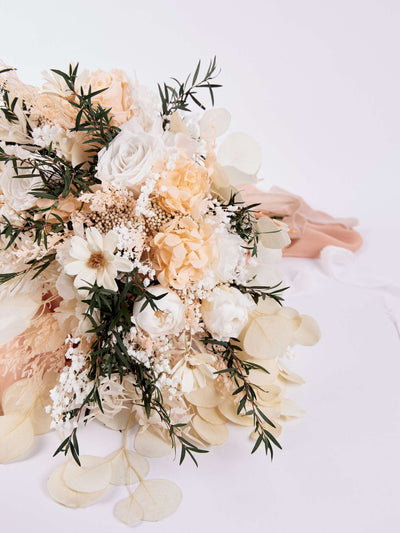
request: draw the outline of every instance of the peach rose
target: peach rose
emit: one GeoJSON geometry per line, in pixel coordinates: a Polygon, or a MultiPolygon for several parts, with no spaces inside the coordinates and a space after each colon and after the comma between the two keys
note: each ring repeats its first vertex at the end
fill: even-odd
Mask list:
{"type": "Polygon", "coordinates": [[[132,104],[133,106],[132,87],[124,72],[118,69],[114,69],[109,72],[98,70],[90,74],[85,83],[85,91],[91,86],[93,92],[98,90],[107,88],[107,90],[99,94],[93,98],[93,102],[97,103],[106,109],[112,108],[111,114],[114,118],[114,123],[119,126],[131,118],[133,115],[132,104]]]}
{"type": "Polygon", "coordinates": [[[161,178],[157,183],[157,191],[159,203],[168,212],[178,212],[187,215],[191,215],[197,218],[205,210],[206,206],[205,197],[210,187],[210,180],[208,170],[187,157],[182,157],[176,161],[174,168],[163,172],[161,178]]]}
{"type": "Polygon", "coordinates": [[[204,224],[199,224],[188,217],[170,223],[164,227],[163,231],[156,234],[151,242],[151,257],[159,282],[165,286],[169,285],[177,289],[182,289],[189,285],[191,281],[198,281],[204,278],[206,270],[214,256],[215,244],[211,226],[204,224]]]}

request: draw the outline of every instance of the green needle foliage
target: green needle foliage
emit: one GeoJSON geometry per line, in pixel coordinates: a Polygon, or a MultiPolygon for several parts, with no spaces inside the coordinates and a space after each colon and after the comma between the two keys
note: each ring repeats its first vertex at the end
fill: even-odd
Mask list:
{"type": "Polygon", "coordinates": [[[237,352],[241,351],[238,339],[232,339],[226,342],[215,340],[210,336],[202,339],[202,341],[210,352],[220,357],[226,363],[226,368],[216,372],[216,374],[227,374],[234,384],[236,388],[232,394],[240,399],[237,409],[237,414],[252,417],[254,430],[256,437],[256,441],[251,453],[254,453],[259,447],[263,443],[266,454],[270,453],[272,460],[273,456],[273,444],[281,449],[281,446],[268,429],[268,427],[276,428],[274,424],[265,414],[257,403],[257,390],[262,390],[262,388],[250,382],[249,377],[250,370],[259,370],[268,373],[265,368],[255,363],[247,361],[243,361],[238,357],[237,352]]]}
{"type": "Polygon", "coordinates": [[[189,112],[191,102],[205,111],[205,105],[198,99],[198,89],[207,89],[209,93],[211,104],[214,105],[215,99],[214,94],[214,90],[222,86],[214,81],[220,72],[217,67],[215,56],[209,63],[208,67],[204,75],[200,76],[201,65],[201,61],[199,61],[193,74],[189,74],[183,83],[175,78],[171,78],[175,85],[171,85],[164,83],[162,85],[158,84],[159,93],[162,107],[163,128],[166,129],[169,123],[171,115],[176,111],[180,111],[189,112]]]}

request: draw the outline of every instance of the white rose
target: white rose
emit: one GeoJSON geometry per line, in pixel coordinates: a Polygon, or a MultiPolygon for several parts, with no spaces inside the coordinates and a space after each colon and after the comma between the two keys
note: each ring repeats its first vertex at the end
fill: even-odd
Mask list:
{"type": "Polygon", "coordinates": [[[227,231],[225,232],[216,234],[217,240],[216,242],[218,251],[218,259],[214,265],[213,270],[217,281],[221,283],[225,283],[234,279],[238,267],[244,258],[244,248],[245,244],[241,238],[238,235],[230,233],[227,231]]]}
{"type": "MultiPolygon", "coordinates": [[[[16,178],[16,173],[11,163],[4,164],[0,171],[0,188],[4,197],[5,203],[17,212],[25,211],[35,206],[37,202],[37,198],[30,193],[33,189],[38,188],[43,184],[40,177],[32,178],[16,178]]],[[[31,174],[33,170],[23,169],[25,170],[18,169],[18,176],[21,176],[25,174],[31,174]]]]}
{"type": "Polygon", "coordinates": [[[226,286],[220,286],[213,289],[210,295],[202,302],[201,309],[202,317],[207,329],[216,340],[226,341],[233,337],[237,338],[246,324],[247,324],[249,311],[255,307],[255,304],[245,295],[235,288],[226,286]]]}
{"type": "Polygon", "coordinates": [[[142,311],[141,309],[144,303],[144,300],[139,301],[134,304],[133,311],[133,317],[136,324],[151,336],[155,336],[175,334],[176,335],[180,333],[184,327],[185,323],[185,307],[182,301],[176,293],[170,290],[160,286],[149,287],[148,291],[155,296],[165,295],[160,299],[155,301],[158,309],[154,311],[149,304],[142,311]]]}
{"type": "Polygon", "coordinates": [[[115,187],[122,187],[133,191],[139,195],[141,186],[152,172],[153,165],[162,157],[163,150],[159,138],[143,131],[140,125],[133,119],[124,124],[121,128],[121,131],[110,144],[107,149],[105,146],[99,153],[99,157],[97,169],[97,175],[103,184],[107,184],[115,187]]]}

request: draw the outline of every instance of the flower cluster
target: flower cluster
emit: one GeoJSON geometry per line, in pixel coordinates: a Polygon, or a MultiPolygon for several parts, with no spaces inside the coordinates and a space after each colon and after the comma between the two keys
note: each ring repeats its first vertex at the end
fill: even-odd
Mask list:
{"type": "Polygon", "coordinates": [[[155,458],[178,448],[181,461],[227,441],[229,423],[252,428],[253,452],[261,446],[272,455],[283,420],[300,414],[301,410],[284,395],[285,383],[302,381],[285,367],[284,360],[295,344],[312,345],[320,339],[316,321],[282,304],[285,287],[276,265],[282,249],[290,242],[286,225],[255,213],[256,206],[246,206],[240,197],[240,183],[254,181],[261,164],[261,148],[247,135],[229,132],[230,114],[224,109],[205,109],[197,93],[205,88],[214,97],[216,66],[214,59],[202,77],[200,62],[193,75],[182,84],[158,86],[162,104],[157,105],[157,96],[118,70],[80,73],[72,64],[67,72],[52,70],[40,89],[24,85],[10,67],[0,70],[0,313],[0,342],[6,355],[0,362],[0,370],[23,377],[4,392],[0,422],[0,462],[7,462],[28,451],[38,425],[71,431],[56,450],[74,458],[50,477],[49,492],[58,502],[75,507],[91,504],[111,484],[140,484],[139,489],[117,505],[115,515],[126,524],[161,518],[175,508],[180,497],[177,488],[143,480],[149,467],[127,445],[127,434],[136,426],[135,447],[140,454],[155,458]],[[121,450],[108,459],[80,457],[77,435],[82,423],[94,419],[126,434],[121,450]],[[42,400],[14,402],[24,387],[42,400]],[[145,502],[149,495],[165,498],[159,511],[145,502]],[[32,351],[32,331],[40,338],[43,326],[43,341],[32,351]],[[191,101],[199,107],[199,112],[189,114],[191,101]],[[73,460],[83,467],[78,476],[73,460]]]}

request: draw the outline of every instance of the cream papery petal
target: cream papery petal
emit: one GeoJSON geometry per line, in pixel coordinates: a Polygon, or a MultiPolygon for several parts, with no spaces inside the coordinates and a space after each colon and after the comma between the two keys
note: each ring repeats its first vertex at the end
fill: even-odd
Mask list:
{"type": "Polygon", "coordinates": [[[259,145],[255,142],[253,138],[241,132],[235,132],[227,136],[221,144],[218,151],[218,162],[224,167],[234,167],[239,171],[248,175],[253,175],[257,173],[262,163],[262,151],[259,145]]]}
{"type": "Polygon", "coordinates": [[[270,316],[261,316],[251,319],[249,324],[243,336],[243,345],[244,351],[252,357],[259,359],[273,358],[282,356],[291,342],[293,334],[293,328],[291,322],[285,318],[274,315],[270,316]]]}
{"type": "Polygon", "coordinates": [[[117,271],[124,272],[131,272],[133,268],[133,265],[131,261],[126,258],[116,256],[113,262],[117,270],[117,271]]]}
{"type": "Polygon", "coordinates": [[[170,515],[176,511],[182,499],[182,493],[179,487],[171,481],[159,479],[143,480],[133,495],[134,499],[139,505],[143,511],[142,519],[145,521],[158,521],[170,515]]]}
{"type": "Polygon", "coordinates": [[[302,315],[300,325],[295,331],[293,337],[293,342],[306,346],[311,346],[315,344],[320,340],[321,336],[321,332],[317,322],[310,316],[306,315],[302,315]]]}
{"type": "Polygon", "coordinates": [[[76,508],[86,507],[101,497],[104,493],[106,489],[96,492],[88,493],[71,490],[66,484],[63,477],[66,466],[65,463],[54,470],[47,481],[47,488],[50,496],[59,503],[67,507],[76,508]]]}
{"type": "Polygon", "coordinates": [[[3,395],[2,402],[2,406],[4,414],[27,413],[30,419],[35,435],[40,435],[50,431],[51,418],[50,414],[46,413],[46,406],[51,404],[50,391],[56,384],[58,380],[58,374],[54,372],[46,372],[41,381],[26,378],[16,382],[6,389],[3,395]]]}
{"type": "Polygon", "coordinates": [[[300,385],[305,383],[305,380],[299,375],[293,372],[286,368],[286,367],[280,360],[279,363],[279,374],[280,378],[290,383],[298,384],[300,385]]]}
{"type": "Polygon", "coordinates": [[[228,428],[225,424],[221,424],[215,425],[208,422],[204,420],[199,416],[195,415],[191,422],[194,429],[203,441],[213,446],[218,446],[224,444],[228,440],[229,434],[228,428]]]}
{"type": "Polygon", "coordinates": [[[70,256],[75,259],[81,261],[86,262],[90,256],[90,252],[88,248],[88,243],[82,238],[78,236],[73,236],[71,239],[70,256]]]}
{"type": "Polygon", "coordinates": [[[107,427],[116,431],[122,431],[126,429],[129,420],[131,416],[131,410],[127,408],[121,408],[119,412],[110,414],[105,414],[100,411],[95,415],[96,419],[103,423],[107,427]]]}
{"type": "Polygon", "coordinates": [[[111,230],[105,236],[103,240],[103,249],[111,254],[114,254],[115,250],[116,250],[119,238],[116,232],[111,230]]]}
{"type": "Polygon", "coordinates": [[[64,265],[64,269],[67,274],[71,276],[75,276],[81,272],[82,270],[86,268],[84,263],[78,259],[64,265]]]}
{"type": "Polygon", "coordinates": [[[242,414],[237,415],[237,405],[233,402],[233,398],[231,397],[226,399],[217,407],[223,416],[230,421],[238,425],[245,426],[253,426],[253,420],[251,416],[242,415],[242,414]]]}
{"type": "Polygon", "coordinates": [[[272,359],[258,360],[257,359],[256,363],[264,368],[267,372],[261,370],[255,369],[251,369],[249,373],[249,379],[251,383],[260,387],[269,386],[275,382],[276,382],[278,375],[278,367],[275,359],[271,358],[272,359]]]}
{"type": "Polygon", "coordinates": [[[134,443],[136,451],[142,455],[149,457],[162,457],[170,454],[173,450],[170,439],[166,431],[162,430],[156,433],[149,427],[147,428],[143,427],[137,432],[134,443]]]}
{"type": "Polygon", "coordinates": [[[201,389],[197,389],[185,394],[186,399],[192,404],[196,406],[203,407],[215,407],[219,405],[223,399],[221,395],[215,390],[215,386],[211,381],[208,386],[201,389]]]}
{"type": "Polygon", "coordinates": [[[111,481],[112,469],[110,461],[102,457],[84,455],[80,457],[81,467],[74,460],[70,460],[66,465],[63,474],[64,481],[68,488],[74,491],[89,493],[101,491],[107,488],[111,481]]]}
{"type": "Polygon", "coordinates": [[[281,402],[281,416],[290,417],[295,417],[297,418],[305,416],[306,413],[305,410],[300,407],[297,403],[290,399],[287,398],[283,398],[281,402]]]}
{"type": "Polygon", "coordinates": [[[97,252],[103,251],[103,238],[101,234],[97,228],[93,227],[88,227],[85,232],[90,251],[94,252],[99,251],[97,252]]]}
{"type": "Polygon", "coordinates": [[[240,171],[236,167],[228,166],[223,166],[223,170],[227,177],[231,185],[238,185],[248,183],[256,183],[257,180],[255,175],[250,175],[240,171]]]}
{"type": "Polygon", "coordinates": [[[29,416],[25,413],[14,413],[16,414],[11,414],[0,416],[0,464],[9,462],[25,454],[32,446],[34,439],[34,431],[29,416]]]}
{"type": "Polygon", "coordinates": [[[275,314],[281,310],[282,308],[277,301],[272,298],[267,297],[264,300],[260,300],[254,312],[254,315],[263,314],[271,315],[275,314]]]}
{"type": "Polygon", "coordinates": [[[257,229],[261,243],[267,248],[276,249],[282,249],[290,244],[291,240],[288,234],[288,227],[285,225],[278,224],[270,218],[266,216],[263,216],[258,219],[257,224],[257,229]]]}
{"type": "Polygon", "coordinates": [[[216,425],[225,423],[225,419],[219,412],[217,408],[213,408],[197,407],[198,414],[202,417],[201,418],[210,423],[216,425]]]}
{"type": "MultiPolygon", "coordinates": [[[[281,435],[282,431],[282,427],[276,420],[272,419],[270,419],[272,423],[273,423],[275,427],[272,427],[270,424],[266,423],[262,424],[263,427],[276,438],[277,438],[281,435]]],[[[256,440],[260,434],[253,431],[250,436],[251,440],[256,440]]]]}
{"type": "Polygon", "coordinates": [[[231,118],[229,111],[224,108],[213,108],[204,112],[204,113],[199,123],[200,129],[200,136],[203,138],[214,138],[223,135],[228,129],[230,124],[231,118]]]}
{"type": "Polygon", "coordinates": [[[146,477],[149,471],[149,463],[144,457],[130,450],[122,448],[106,458],[110,461],[112,469],[111,484],[114,485],[131,485],[138,482],[146,477]]]}

